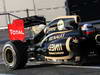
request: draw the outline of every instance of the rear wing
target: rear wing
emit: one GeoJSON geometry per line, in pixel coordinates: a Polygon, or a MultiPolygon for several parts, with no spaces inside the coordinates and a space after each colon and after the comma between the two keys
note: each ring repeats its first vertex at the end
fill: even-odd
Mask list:
{"type": "Polygon", "coordinates": [[[9,36],[10,40],[19,40],[24,41],[26,36],[25,35],[25,28],[37,25],[42,24],[46,24],[46,21],[44,17],[38,16],[30,16],[32,17],[28,17],[12,20],[14,21],[10,24],[8,24],[8,28],[9,36]]]}
{"type": "Polygon", "coordinates": [[[11,40],[19,40],[24,41],[25,39],[24,26],[24,21],[19,19],[17,20],[13,20],[13,23],[12,24],[8,24],[8,28],[9,38],[11,40]]]}
{"type": "Polygon", "coordinates": [[[41,24],[45,24],[46,26],[46,19],[42,16],[32,16],[23,18],[20,19],[24,21],[24,25],[25,29],[27,27],[29,27],[41,24]]]}

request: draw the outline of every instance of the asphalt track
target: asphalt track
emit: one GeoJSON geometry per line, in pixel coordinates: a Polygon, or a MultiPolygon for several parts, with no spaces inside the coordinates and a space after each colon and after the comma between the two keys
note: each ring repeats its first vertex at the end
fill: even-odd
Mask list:
{"type": "MultiPolygon", "coordinates": [[[[100,75],[100,66],[98,65],[94,66],[96,65],[88,66],[76,66],[66,65],[62,64],[62,65],[57,64],[59,65],[47,64],[43,64],[39,65],[39,62],[36,66],[36,63],[32,62],[33,63],[28,63],[25,67],[25,68],[17,70],[11,71],[7,70],[7,69],[4,65],[2,60],[1,59],[1,55],[0,58],[0,75],[100,75]]],[[[0,32],[1,35],[2,34],[1,36],[0,34],[0,39],[1,39],[0,42],[0,54],[1,52],[2,47],[4,44],[8,39],[7,31],[3,31],[2,33],[0,32]]]]}

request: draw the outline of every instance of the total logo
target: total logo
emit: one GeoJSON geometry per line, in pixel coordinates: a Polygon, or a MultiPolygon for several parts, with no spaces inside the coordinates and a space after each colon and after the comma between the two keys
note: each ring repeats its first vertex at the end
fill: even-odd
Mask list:
{"type": "Polygon", "coordinates": [[[10,29],[11,36],[12,35],[20,34],[24,35],[23,31],[21,30],[14,30],[10,29]]]}

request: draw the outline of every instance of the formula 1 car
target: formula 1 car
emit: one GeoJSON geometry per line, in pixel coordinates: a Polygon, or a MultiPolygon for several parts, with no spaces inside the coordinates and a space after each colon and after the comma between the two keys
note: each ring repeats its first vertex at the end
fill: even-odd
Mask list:
{"type": "Polygon", "coordinates": [[[82,31],[81,27],[83,26],[79,26],[80,18],[81,17],[74,15],[76,16],[62,16],[55,19],[46,25],[46,20],[44,17],[38,16],[33,16],[19,19],[13,20],[13,23],[8,25],[9,39],[11,40],[4,45],[2,55],[4,62],[8,69],[16,69],[23,68],[27,62],[28,61],[30,60],[34,62],[39,61],[54,63],[58,64],[59,62],[60,64],[64,63],[69,64],[67,63],[76,64],[81,64],[87,62],[93,62],[97,60],[97,62],[99,62],[100,52],[98,43],[99,45],[100,41],[100,34],[96,32],[94,27],[92,26],[88,26],[86,27],[91,29],[89,30],[84,30],[84,27],[82,31]],[[25,33],[26,30],[31,33],[25,33]],[[25,35],[30,34],[28,37],[25,35]],[[39,30],[39,25],[40,27],[40,29],[39,30]],[[42,27],[41,27],[40,25],[42,25],[42,27]],[[44,28],[43,26],[44,24],[44,28]],[[39,34],[36,34],[37,33],[39,34]]]}

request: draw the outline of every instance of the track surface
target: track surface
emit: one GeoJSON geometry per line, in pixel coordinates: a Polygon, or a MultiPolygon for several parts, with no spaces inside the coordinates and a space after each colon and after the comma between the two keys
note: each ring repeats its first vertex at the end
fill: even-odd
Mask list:
{"type": "Polygon", "coordinates": [[[60,65],[40,65],[42,66],[38,65],[36,66],[32,65],[28,66],[30,65],[28,65],[23,69],[13,71],[9,71],[3,66],[5,65],[0,65],[0,75],[100,75],[100,68],[98,67],[99,68],[96,67],[92,68],[94,67],[84,66],[86,67],[74,66],[60,65]]]}
{"type": "MultiPolygon", "coordinates": [[[[17,70],[12,71],[8,71],[4,65],[1,59],[1,55],[0,58],[0,75],[100,75],[100,66],[96,65],[98,66],[92,66],[94,65],[90,66],[78,66],[64,65],[54,65],[48,64],[36,65],[36,63],[29,63],[28,66],[27,64],[25,68],[17,70]]],[[[0,51],[1,53],[1,49],[4,44],[8,39],[7,31],[5,31],[1,33],[1,31],[0,33],[1,35],[2,33],[2,37],[0,34],[0,39],[1,39],[0,42],[0,51]]]]}

